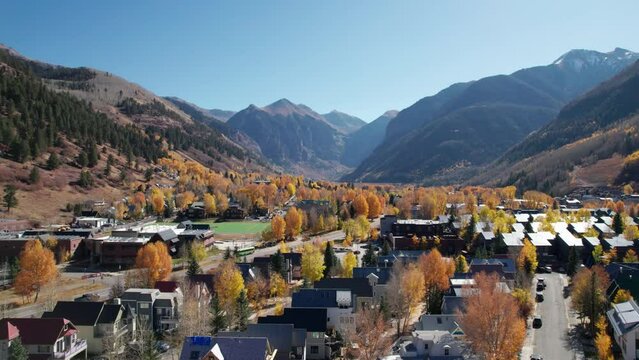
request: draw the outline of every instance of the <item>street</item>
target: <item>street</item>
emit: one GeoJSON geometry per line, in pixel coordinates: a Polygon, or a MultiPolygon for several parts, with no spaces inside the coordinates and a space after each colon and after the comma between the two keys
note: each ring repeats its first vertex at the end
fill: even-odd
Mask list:
{"type": "MultiPolygon", "coordinates": [[[[540,355],[546,360],[563,359],[567,360],[574,359],[582,359],[583,357],[578,350],[570,336],[570,330],[575,322],[574,315],[569,310],[569,298],[564,296],[564,286],[567,286],[568,282],[566,275],[557,273],[549,274],[538,274],[533,282],[533,289],[537,282],[536,278],[543,277],[547,285],[546,289],[543,291],[544,297],[544,301],[537,303],[535,314],[542,316],[543,325],[539,329],[529,328],[529,332],[531,332],[527,338],[527,342],[532,338],[532,353],[540,355]]],[[[523,357],[523,359],[529,359],[529,357],[523,357]]]]}

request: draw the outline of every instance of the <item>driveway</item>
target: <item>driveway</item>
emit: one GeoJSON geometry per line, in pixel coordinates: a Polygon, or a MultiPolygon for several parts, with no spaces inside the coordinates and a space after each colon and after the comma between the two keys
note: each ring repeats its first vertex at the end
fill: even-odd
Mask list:
{"type": "MultiPolygon", "coordinates": [[[[548,287],[543,291],[544,297],[544,301],[537,303],[535,314],[541,315],[543,323],[542,327],[538,329],[528,328],[531,333],[527,339],[528,341],[532,340],[532,353],[541,355],[545,359],[549,360],[558,359],[566,360],[577,359],[583,359],[583,356],[579,349],[578,345],[574,342],[571,336],[573,325],[576,321],[573,314],[569,309],[569,298],[564,296],[564,287],[568,285],[568,280],[565,274],[553,273],[549,274],[538,274],[537,277],[543,277],[548,287]]],[[[536,286],[536,278],[533,285],[536,286]]],[[[523,359],[528,359],[528,357],[523,357],[523,359]]]]}

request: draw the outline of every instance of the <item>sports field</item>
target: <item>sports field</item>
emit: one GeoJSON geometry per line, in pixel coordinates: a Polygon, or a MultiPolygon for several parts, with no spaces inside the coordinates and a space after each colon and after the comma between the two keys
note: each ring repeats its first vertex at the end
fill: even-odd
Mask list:
{"type": "Polygon", "coordinates": [[[215,233],[220,234],[251,234],[260,233],[266,228],[270,226],[270,222],[243,222],[222,222],[216,223],[212,222],[208,222],[215,233]]]}

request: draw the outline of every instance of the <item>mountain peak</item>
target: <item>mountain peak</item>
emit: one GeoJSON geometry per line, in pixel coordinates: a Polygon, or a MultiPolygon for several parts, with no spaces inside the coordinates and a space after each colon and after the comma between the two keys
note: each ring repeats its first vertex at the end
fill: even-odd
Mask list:
{"type": "Polygon", "coordinates": [[[629,61],[633,61],[639,59],[639,54],[622,48],[617,47],[612,52],[603,53],[598,51],[582,49],[573,49],[564,54],[551,64],[562,67],[570,67],[577,71],[581,71],[586,66],[594,66],[606,64],[615,67],[625,67],[629,61]]]}

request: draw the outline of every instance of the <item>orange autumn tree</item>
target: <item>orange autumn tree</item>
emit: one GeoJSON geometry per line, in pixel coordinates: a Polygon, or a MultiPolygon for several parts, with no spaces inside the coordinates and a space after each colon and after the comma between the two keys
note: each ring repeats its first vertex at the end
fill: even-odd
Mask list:
{"type": "Polygon", "coordinates": [[[150,242],[138,250],[135,262],[136,268],[148,270],[147,277],[148,285],[152,287],[156,282],[167,278],[172,273],[172,259],[168,252],[167,246],[162,242],[150,242]]]}
{"type": "Polygon", "coordinates": [[[518,354],[522,347],[526,332],[526,325],[524,320],[519,314],[519,308],[514,297],[507,293],[497,286],[499,281],[496,275],[488,275],[481,273],[474,277],[477,291],[473,292],[465,301],[465,313],[458,312],[461,327],[464,331],[466,339],[475,353],[484,359],[489,360],[516,359],[518,354]]]}
{"type": "Polygon", "coordinates": [[[150,200],[151,204],[156,215],[160,216],[164,213],[165,203],[164,197],[164,193],[158,188],[154,187],[151,191],[150,200]]]}
{"type": "Polygon", "coordinates": [[[376,218],[381,215],[382,210],[382,206],[378,196],[374,193],[369,193],[367,197],[368,211],[368,218],[372,219],[376,218]]]}
{"type": "Polygon", "coordinates": [[[363,194],[359,194],[361,195],[357,195],[353,201],[353,207],[355,211],[356,216],[362,216],[367,217],[369,213],[369,207],[368,202],[366,198],[363,194]]]}
{"type": "Polygon", "coordinates": [[[15,292],[18,294],[28,298],[35,292],[36,296],[34,301],[37,301],[39,293],[42,287],[57,277],[58,273],[53,252],[43,246],[39,240],[30,240],[25,245],[20,255],[20,269],[15,281],[15,292]]]}
{"type": "Polygon", "coordinates": [[[286,225],[287,225],[285,221],[281,216],[277,215],[271,219],[271,228],[274,239],[277,241],[283,240],[285,235],[286,229],[286,225]]]}
{"type": "Polygon", "coordinates": [[[434,311],[437,309],[441,308],[441,303],[444,292],[449,289],[449,278],[455,271],[454,263],[443,257],[437,249],[434,249],[426,255],[419,256],[419,267],[423,274],[426,291],[426,303],[428,311],[434,311]]]}
{"type": "Polygon", "coordinates": [[[303,218],[302,216],[302,212],[297,210],[294,206],[287,211],[285,216],[286,230],[285,232],[287,237],[292,238],[300,234],[302,227],[303,218]]]}

